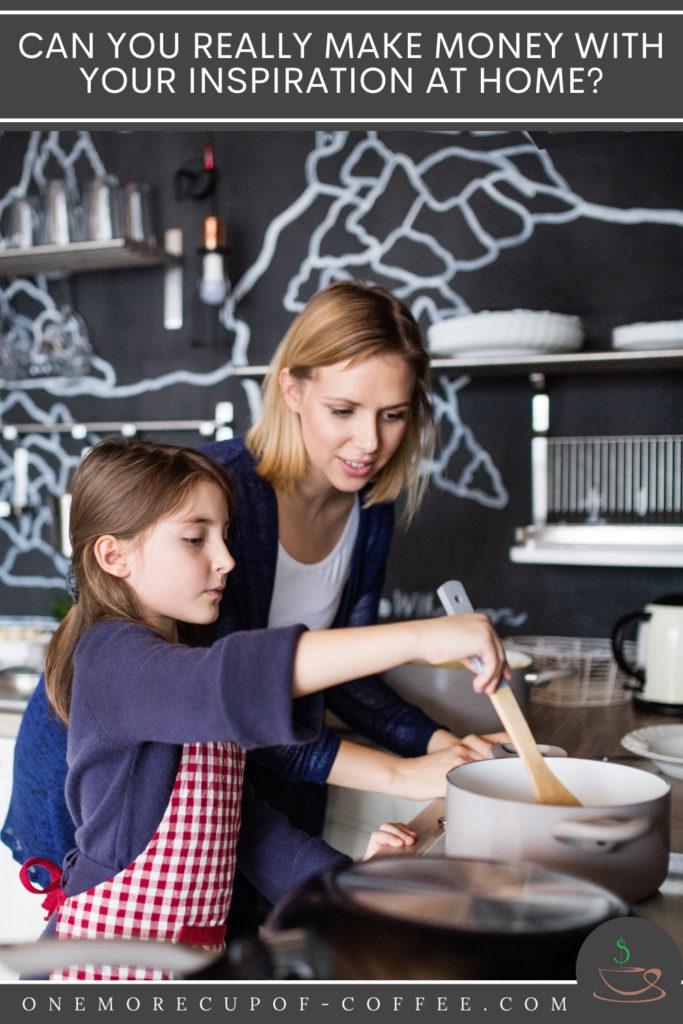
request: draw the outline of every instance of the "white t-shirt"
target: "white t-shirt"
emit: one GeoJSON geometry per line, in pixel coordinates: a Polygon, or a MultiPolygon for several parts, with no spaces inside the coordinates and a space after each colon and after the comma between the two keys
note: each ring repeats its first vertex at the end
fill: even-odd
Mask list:
{"type": "Polygon", "coordinates": [[[334,548],[324,559],[316,563],[307,564],[294,560],[279,542],[274,586],[268,621],[268,628],[287,626],[302,622],[311,629],[325,629],[330,627],[336,615],[344,587],[348,578],[351,558],[358,531],[359,519],[358,500],[353,505],[342,534],[334,548]]]}

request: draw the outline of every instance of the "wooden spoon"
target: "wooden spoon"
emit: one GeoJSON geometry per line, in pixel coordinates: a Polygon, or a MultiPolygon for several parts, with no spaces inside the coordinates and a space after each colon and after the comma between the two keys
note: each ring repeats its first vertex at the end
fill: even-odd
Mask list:
{"type": "Polygon", "coordinates": [[[539,749],[513,692],[507,683],[501,682],[495,692],[489,695],[498,715],[529,775],[532,783],[536,800],[540,804],[549,804],[563,806],[581,806],[580,801],[565,787],[551,770],[539,749]]]}
{"type": "MultiPolygon", "coordinates": [[[[501,681],[493,694],[488,695],[530,777],[538,804],[550,804],[562,806],[581,806],[580,802],[560,781],[550,769],[540,752],[513,692],[506,682],[501,681]]],[[[437,593],[447,613],[454,615],[472,612],[472,606],[462,584],[457,581],[449,581],[440,587],[437,593]]],[[[481,660],[475,657],[471,660],[479,672],[482,666],[481,660]]]]}

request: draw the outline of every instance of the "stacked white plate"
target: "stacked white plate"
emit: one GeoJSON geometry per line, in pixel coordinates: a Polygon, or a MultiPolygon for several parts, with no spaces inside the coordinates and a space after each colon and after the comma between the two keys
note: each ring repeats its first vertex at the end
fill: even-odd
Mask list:
{"type": "Polygon", "coordinates": [[[683,319],[651,322],[638,322],[613,328],[612,335],[612,347],[617,350],[630,351],[664,349],[678,349],[683,348],[683,319]]]}
{"type": "Polygon", "coordinates": [[[663,725],[642,728],[629,733],[621,739],[621,745],[636,755],[649,759],[655,766],[664,773],[673,777],[683,779],[683,725],[663,725]]]}
{"type": "Polygon", "coordinates": [[[580,317],[546,311],[516,309],[505,311],[483,311],[441,320],[431,325],[428,331],[428,345],[432,355],[445,357],[535,355],[577,351],[582,346],[584,335],[580,317]]]}

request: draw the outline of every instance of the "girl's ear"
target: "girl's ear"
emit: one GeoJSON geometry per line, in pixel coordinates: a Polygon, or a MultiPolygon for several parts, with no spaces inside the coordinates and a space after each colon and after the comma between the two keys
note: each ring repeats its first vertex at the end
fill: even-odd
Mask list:
{"type": "Polygon", "coordinates": [[[128,549],[125,543],[112,535],[103,535],[96,540],[93,549],[95,557],[101,569],[106,572],[119,578],[126,578],[130,572],[127,556],[128,549]]]}
{"type": "Polygon", "coordinates": [[[278,380],[281,392],[284,400],[289,409],[296,413],[300,413],[301,399],[301,383],[296,378],[292,376],[288,367],[284,367],[279,374],[278,380]]]}

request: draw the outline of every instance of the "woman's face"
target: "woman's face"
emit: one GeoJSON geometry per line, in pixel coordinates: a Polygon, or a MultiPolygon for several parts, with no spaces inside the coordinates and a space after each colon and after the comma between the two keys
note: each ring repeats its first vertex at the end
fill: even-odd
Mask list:
{"type": "Polygon", "coordinates": [[[295,380],[286,368],[281,372],[280,381],[285,403],[299,415],[304,442],[310,465],[308,481],[352,493],[358,491],[387,464],[401,443],[406,431],[414,382],[412,370],[402,358],[392,354],[377,354],[350,363],[346,361],[314,370],[309,380],[295,380]]]}

